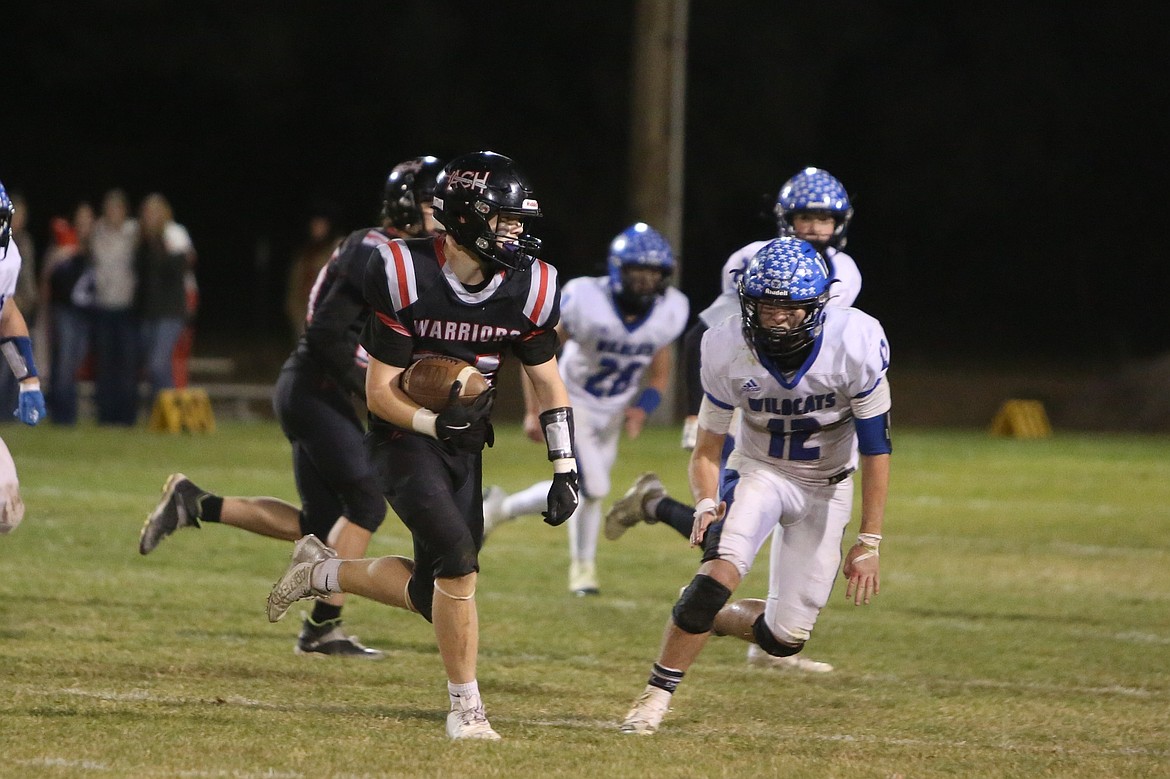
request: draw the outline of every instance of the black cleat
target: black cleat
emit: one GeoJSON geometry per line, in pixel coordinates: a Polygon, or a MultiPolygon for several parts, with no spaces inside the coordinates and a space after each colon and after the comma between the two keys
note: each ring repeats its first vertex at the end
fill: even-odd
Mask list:
{"type": "Polygon", "coordinates": [[[341,627],[341,619],[330,620],[318,625],[306,616],[303,622],[302,629],[295,648],[295,654],[302,655],[335,656],[375,660],[384,658],[384,653],[379,650],[366,647],[358,642],[357,637],[345,634],[341,627]]]}
{"type": "Polygon", "coordinates": [[[144,556],[155,549],[161,540],[181,528],[188,527],[199,528],[200,501],[207,493],[196,486],[180,472],[170,476],[163,488],[162,498],[146,520],[140,533],[139,551],[144,556]]]}

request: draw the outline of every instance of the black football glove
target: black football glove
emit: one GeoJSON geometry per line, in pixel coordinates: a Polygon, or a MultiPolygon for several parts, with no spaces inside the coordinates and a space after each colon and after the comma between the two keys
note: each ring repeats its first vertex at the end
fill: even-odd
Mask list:
{"type": "Polygon", "coordinates": [[[454,381],[451,388],[447,407],[436,416],[435,425],[437,438],[450,444],[459,451],[472,453],[481,451],[487,442],[494,443],[494,433],[488,420],[494,402],[495,388],[491,388],[483,393],[469,406],[464,406],[458,401],[462,385],[460,381],[454,381]]]}
{"type": "Polygon", "coordinates": [[[561,473],[554,473],[552,483],[547,496],[548,510],[542,513],[545,522],[552,526],[559,526],[571,516],[578,506],[579,498],[578,475],[575,470],[561,473]]]}

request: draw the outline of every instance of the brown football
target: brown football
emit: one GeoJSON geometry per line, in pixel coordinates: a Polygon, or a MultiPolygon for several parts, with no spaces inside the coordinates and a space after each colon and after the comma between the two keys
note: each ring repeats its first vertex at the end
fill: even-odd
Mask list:
{"type": "Polygon", "coordinates": [[[488,387],[487,379],[471,364],[453,357],[441,355],[429,355],[419,359],[399,375],[399,386],[410,398],[423,407],[438,413],[447,407],[452,385],[457,379],[462,383],[458,400],[465,406],[472,404],[488,387]]]}

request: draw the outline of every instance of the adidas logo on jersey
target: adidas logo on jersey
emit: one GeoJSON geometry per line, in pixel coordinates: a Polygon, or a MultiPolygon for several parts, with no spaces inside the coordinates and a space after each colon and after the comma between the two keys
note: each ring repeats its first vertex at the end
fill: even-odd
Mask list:
{"type": "Polygon", "coordinates": [[[750,378],[741,386],[741,392],[746,393],[753,393],[760,392],[762,388],[754,379],[750,378]]]}

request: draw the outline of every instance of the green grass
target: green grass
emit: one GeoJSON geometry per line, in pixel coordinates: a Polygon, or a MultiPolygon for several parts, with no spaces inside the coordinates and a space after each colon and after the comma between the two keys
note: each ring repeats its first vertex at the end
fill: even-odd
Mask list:
{"type": "MultiPolygon", "coordinates": [[[[505,738],[498,744],[450,744],[444,736],[445,682],[429,626],[418,617],[354,598],[346,609],[349,628],[390,655],[381,663],[315,661],[292,654],[296,618],[271,626],[264,617],[265,596],[287,561],[289,546],[219,526],[181,532],[144,559],[136,551],[137,531],[168,472],[181,469],[205,486],[230,494],[295,497],[286,442],[271,423],[223,423],[213,436],[171,436],[138,431],[4,427],[2,433],[17,461],[28,511],[24,525],[0,543],[0,774],[14,776],[181,777],[547,777],[890,777],[894,776],[1091,777],[1170,776],[1170,439],[1059,435],[1044,441],[997,440],[978,432],[898,431],[883,555],[883,591],[871,607],[853,607],[838,586],[806,652],[836,665],[835,673],[815,677],[747,669],[739,641],[714,639],[686,679],[659,734],[651,738],[622,736],[615,727],[645,680],[673,600],[694,572],[698,558],[679,536],[660,526],[637,526],[618,542],[600,541],[601,598],[577,599],[566,592],[567,546],[564,532],[531,518],[503,526],[484,549],[479,594],[482,634],[480,680],[494,725],[505,738]]],[[[613,479],[617,495],[642,469],[656,469],[676,495],[685,494],[685,459],[674,428],[654,430],[624,448],[613,479]]],[[[548,475],[542,448],[507,426],[487,458],[486,478],[511,490],[548,475]]],[[[392,513],[372,544],[374,554],[409,554],[409,539],[392,513]]],[[[764,592],[766,554],[739,591],[756,597],[764,592]]]]}

